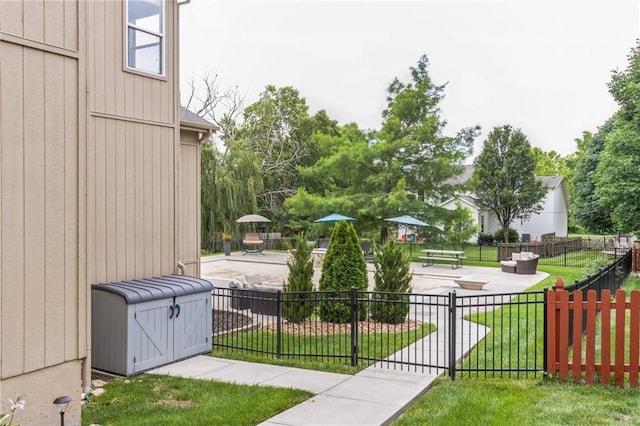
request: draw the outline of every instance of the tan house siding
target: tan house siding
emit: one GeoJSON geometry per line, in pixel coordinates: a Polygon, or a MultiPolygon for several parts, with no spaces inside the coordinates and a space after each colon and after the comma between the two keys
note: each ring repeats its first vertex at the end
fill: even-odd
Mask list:
{"type": "Polygon", "coordinates": [[[175,273],[174,208],[174,148],[175,142],[173,129],[121,120],[92,117],[93,134],[90,140],[88,160],[89,178],[89,232],[92,236],[91,283],[101,283],[175,273]]]}
{"type": "MultiPolygon", "coordinates": [[[[82,4],[72,0],[51,2],[14,0],[0,3],[0,295],[0,411],[7,411],[8,399],[28,392],[30,416],[42,424],[52,413],[52,399],[61,394],[77,395],[80,387],[80,363],[86,352],[86,297],[83,248],[84,228],[78,221],[83,205],[80,173],[85,115],[81,112],[84,79],[82,53],[78,35],[84,25],[81,16],[82,4]]],[[[72,408],[70,418],[79,418],[72,408]]]]}
{"type": "Polygon", "coordinates": [[[28,402],[24,415],[34,424],[53,424],[59,417],[51,401],[62,394],[73,398],[65,419],[72,424],[80,424],[80,391],[88,390],[91,359],[90,284],[177,273],[180,258],[189,263],[184,272],[199,276],[199,135],[213,130],[207,123],[197,125],[180,140],[180,117],[178,109],[177,2],[165,0],[165,76],[157,77],[125,69],[125,0],[0,0],[0,412],[8,411],[8,399],[26,394],[28,402]]]}
{"type": "Polygon", "coordinates": [[[178,234],[178,257],[184,266],[184,274],[199,277],[200,273],[200,143],[198,139],[199,133],[180,131],[181,148],[180,163],[180,178],[178,218],[179,229],[178,234]]]}
{"type": "Polygon", "coordinates": [[[177,156],[178,103],[175,82],[177,78],[173,64],[176,59],[174,36],[175,3],[170,1],[165,3],[165,77],[156,77],[127,69],[125,62],[125,2],[105,0],[88,2],[88,42],[91,46],[88,66],[90,86],[89,95],[90,120],[87,159],[88,206],[89,262],[89,278],[91,283],[101,283],[175,273],[177,265],[175,244],[175,199],[177,156]]]}
{"type": "Polygon", "coordinates": [[[174,33],[175,3],[166,2],[165,9],[166,16],[165,75],[156,77],[127,69],[125,65],[125,1],[89,1],[88,26],[92,29],[89,40],[91,46],[89,71],[91,78],[90,107],[93,115],[102,115],[116,119],[124,117],[162,125],[177,126],[176,116],[177,112],[176,72],[172,65],[176,59],[174,38],[170,36],[174,33]]]}

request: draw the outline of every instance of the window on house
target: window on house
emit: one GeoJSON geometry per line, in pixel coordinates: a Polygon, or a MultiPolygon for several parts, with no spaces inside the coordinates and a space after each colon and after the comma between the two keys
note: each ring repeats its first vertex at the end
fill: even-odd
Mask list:
{"type": "Polygon", "coordinates": [[[484,233],[485,227],[485,217],[484,215],[480,215],[480,228],[481,228],[480,232],[484,233]]]}
{"type": "Polygon", "coordinates": [[[127,67],[156,75],[164,75],[164,0],[127,0],[127,67]]]}

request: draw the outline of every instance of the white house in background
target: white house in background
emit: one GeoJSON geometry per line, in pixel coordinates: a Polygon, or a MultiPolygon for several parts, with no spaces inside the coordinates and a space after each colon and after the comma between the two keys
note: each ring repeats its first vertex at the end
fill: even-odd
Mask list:
{"type": "MultiPolygon", "coordinates": [[[[568,224],[569,202],[566,180],[561,176],[539,177],[549,190],[542,202],[542,210],[526,219],[515,219],[510,226],[518,232],[521,237],[528,234],[530,239],[540,239],[541,234],[554,233],[559,237],[566,237],[568,233],[568,224]]],[[[487,209],[480,208],[476,199],[473,194],[466,194],[447,200],[439,206],[452,210],[455,209],[457,203],[471,211],[473,219],[482,233],[493,234],[501,227],[493,213],[487,209]]],[[[469,180],[473,173],[473,165],[467,165],[461,175],[452,183],[461,184],[469,180]]],[[[475,242],[478,236],[474,235],[471,241],[475,242]]]]}

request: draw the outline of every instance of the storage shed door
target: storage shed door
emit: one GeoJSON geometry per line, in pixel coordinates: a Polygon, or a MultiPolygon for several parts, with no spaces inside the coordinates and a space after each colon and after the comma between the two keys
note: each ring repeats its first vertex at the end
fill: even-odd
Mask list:
{"type": "Polygon", "coordinates": [[[174,322],[175,341],[174,348],[174,357],[176,360],[211,351],[211,343],[210,338],[212,331],[211,323],[210,292],[181,296],[176,298],[176,303],[180,308],[180,313],[174,322]]]}
{"type": "Polygon", "coordinates": [[[130,348],[134,358],[133,363],[133,373],[140,372],[171,362],[173,358],[173,325],[169,318],[171,314],[171,299],[162,299],[135,304],[133,326],[130,333],[130,348]]]}

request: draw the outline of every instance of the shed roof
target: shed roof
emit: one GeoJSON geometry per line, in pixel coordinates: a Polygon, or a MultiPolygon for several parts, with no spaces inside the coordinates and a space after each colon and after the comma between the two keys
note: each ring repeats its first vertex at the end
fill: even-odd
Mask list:
{"type": "Polygon", "coordinates": [[[192,112],[186,108],[180,105],[180,121],[181,127],[186,128],[199,130],[203,130],[211,132],[219,131],[219,127],[205,119],[192,112]]]}
{"type": "Polygon", "coordinates": [[[92,291],[101,291],[113,293],[120,296],[125,300],[126,304],[134,304],[153,300],[157,300],[204,292],[209,292],[213,289],[213,285],[209,281],[194,277],[179,275],[168,275],[166,276],[124,281],[106,284],[96,284],[92,285],[92,291]]]}

